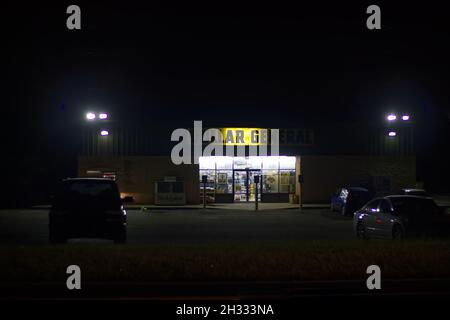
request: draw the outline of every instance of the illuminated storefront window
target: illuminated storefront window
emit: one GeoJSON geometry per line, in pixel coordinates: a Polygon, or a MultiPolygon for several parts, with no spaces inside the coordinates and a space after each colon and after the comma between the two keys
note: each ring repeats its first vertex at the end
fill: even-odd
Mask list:
{"type": "Polygon", "coordinates": [[[199,165],[201,182],[201,176],[206,175],[208,183],[206,187],[209,194],[213,191],[216,198],[224,197],[226,195],[233,201],[254,201],[257,195],[261,200],[261,195],[268,194],[289,194],[295,192],[295,170],[296,158],[287,156],[236,157],[216,156],[210,157],[200,157],[199,165]],[[258,175],[261,176],[258,195],[255,194],[254,177],[258,175]]]}

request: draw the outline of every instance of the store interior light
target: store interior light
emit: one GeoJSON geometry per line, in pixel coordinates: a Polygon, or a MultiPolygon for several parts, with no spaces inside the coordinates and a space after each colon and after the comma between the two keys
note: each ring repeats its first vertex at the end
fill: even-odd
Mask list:
{"type": "Polygon", "coordinates": [[[395,114],[390,114],[387,116],[387,120],[390,121],[395,121],[397,118],[395,114]]]}
{"type": "Polygon", "coordinates": [[[395,131],[390,131],[388,134],[389,137],[395,137],[397,135],[395,131]]]}
{"type": "Polygon", "coordinates": [[[89,111],[86,115],[86,119],[90,120],[94,120],[96,117],[96,115],[94,113],[90,112],[89,111]]]}
{"type": "Polygon", "coordinates": [[[207,156],[205,157],[199,157],[199,168],[202,170],[212,170],[216,169],[223,170],[227,170],[238,169],[245,170],[245,168],[254,169],[267,169],[276,170],[280,169],[295,170],[296,158],[295,156],[262,156],[240,157],[218,156],[207,156]]]}
{"type": "Polygon", "coordinates": [[[106,130],[103,130],[100,132],[101,136],[108,136],[109,134],[110,133],[106,130]]]}

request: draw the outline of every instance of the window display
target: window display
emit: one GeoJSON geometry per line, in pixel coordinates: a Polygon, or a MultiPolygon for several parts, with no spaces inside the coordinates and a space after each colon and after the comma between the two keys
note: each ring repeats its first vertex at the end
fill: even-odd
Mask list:
{"type": "Polygon", "coordinates": [[[200,181],[202,175],[208,175],[208,181],[207,190],[211,190],[216,194],[220,194],[222,199],[224,195],[229,195],[236,201],[254,201],[256,189],[254,186],[253,178],[256,174],[261,176],[261,188],[258,189],[258,197],[262,194],[294,193],[296,180],[295,177],[295,157],[281,156],[247,157],[236,157],[214,156],[212,157],[200,157],[200,181]]]}
{"type": "Polygon", "coordinates": [[[295,192],[295,171],[289,170],[291,171],[280,171],[280,193],[292,193],[294,189],[295,192]]]}
{"type": "Polygon", "coordinates": [[[233,182],[232,171],[222,171],[222,170],[217,172],[217,177],[216,192],[219,193],[232,193],[232,186],[233,182]]]}
{"type": "Polygon", "coordinates": [[[276,170],[264,170],[263,173],[263,193],[277,193],[278,191],[278,171],[276,170]]]}

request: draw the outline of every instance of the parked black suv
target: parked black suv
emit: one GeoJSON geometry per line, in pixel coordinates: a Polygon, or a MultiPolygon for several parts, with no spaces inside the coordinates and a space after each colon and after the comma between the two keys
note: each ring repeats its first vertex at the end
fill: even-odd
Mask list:
{"type": "Polygon", "coordinates": [[[124,243],[126,240],[126,211],[123,209],[118,188],[115,182],[109,179],[91,178],[75,178],[63,180],[53,200],[52,208],[49,213],[49,241],[52,243],[58,243],[65,242],[70,238],[102,238],[111,239],[118,243],[124,243]]]}

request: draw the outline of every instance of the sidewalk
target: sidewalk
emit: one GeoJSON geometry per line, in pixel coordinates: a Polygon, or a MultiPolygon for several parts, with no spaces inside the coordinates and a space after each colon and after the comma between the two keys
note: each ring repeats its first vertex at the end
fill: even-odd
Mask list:
{"type": "MultiPolygon", "coordinates": [[[[252,211],[255,210],[255,202],[250,202],[248,203],[217,203],[207,204],[206,209],[211,210],[248,210],[252,211]]],[[[144,210],[148,211],[153,210],[188,210],[203,209],[202,203],[197,205],[172,206],[162,205],[145,205],[139,206],[144,210]]],[[[299,204],[279,203],[258,203],[258,210],[280,210],[299,209],[299,204]]],[[[304,204],[302,208],[329,208],[329,204],[304,204]]],[[[126,209],[131,210],[136,210],[135,205],[131,205],[129,206],[125,206],[126,209]]]]}
{"type": "MultiPolygon", "coordinates": [[[[130,211],[139,210],[149,211],[154,210],[198,210],[203,209],[203,204],[170,205],[139,204],[124,204],[125,209],[130,211]]],[[[247,203],[213,203],[207,204],[206,209],[211,210],[255,210],[255,202],[249,202],[247,203]]],[[[258,210],[280,210],[299,209],[299,204],[281,203],[258,203],[258,210]]],[[[303,204],[303,208],[308,209],[312,209],[329,208],[329,204],[303,204]]],[[[37,205],[30,208],[37,210],[49,210],[51,206],[49,205],[37,205]]]]}

